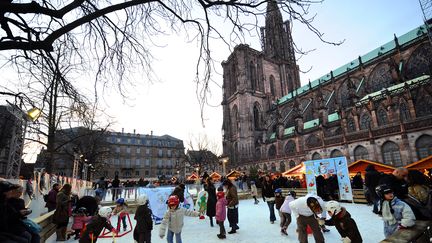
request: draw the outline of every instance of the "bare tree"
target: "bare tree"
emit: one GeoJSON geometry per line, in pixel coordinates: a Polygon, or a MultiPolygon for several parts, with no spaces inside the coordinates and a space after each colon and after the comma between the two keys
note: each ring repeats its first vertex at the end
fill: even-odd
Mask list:
{"type": "Polygon", "coordinates": [[[199,169],[198,170],[199,175],[203,170],[215,171],[218,166],[219,161],[218,154],[220,150],[220,146],[214,141],[209,141],[209,140],[206,134],[201,134],[201,133],[196,136],[190,135],[190,139],[187,143],[188,147],[187,156],[189,164],[194,167],[199,169]]]}
{"type": "MultiPolygon", "coordinates": [[[[244,42],[245,36],[253,33],[258,34],[258,18],[266,13],[266,3],[276,0],[229,0],[225,1],[215,0],[158,0],[127,0],[114,2],[110,0],[93,0],[49,1],[43,0],[23,1],[0,0],[0,22],[3,32],[0,36],[0,50],[16,50],[22,53],[42,50],[47,53],[55,50],[56,44],[67,42],[77,56],[83,57],[89,70],[94,70],[95,81],[100,82],[104,85],[109,85],[108,79],[115,81],[121,93],[130,79],[129,73],[138,70],[143,70],[150,81],[154,78],[151,68],[151,47],[159,45],[155,37],[168,34],[172,32],[184,32],[188,34],[191,41],[197,41],[200,51],[197,57],[196,72],[197,94],[202,110],[207,101],[207,96],[212,75],[213,65],[210,39],[220,39],[228,45],[244,42]],[[223,28],[217,26],[218,19],[224,22],[223,28]],[[230,33],[224,33],[228,28],[230,33]]],[[[314,17],[309,15],[309,7],[313,4],[323,2],[319,0],[281,0],[277,2],[281,10],[287,14],[291,20],[302,23],[319,38],[324,42],[337,45],[341,43],[329,42],[323,39],[323,34],[312,25],[314,17]]]]}

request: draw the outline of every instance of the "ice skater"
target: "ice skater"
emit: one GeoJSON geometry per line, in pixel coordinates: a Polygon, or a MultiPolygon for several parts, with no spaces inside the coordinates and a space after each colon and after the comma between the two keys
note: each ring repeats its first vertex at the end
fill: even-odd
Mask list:
{"type": "Polygon", "coordinates": [[[335,226],[342,238],[342,243],[362,243],[362,238],[359,231],[356,223],[349,213],[345,208],[340,206],[339,202],[335,201],[330,201],[326,203],[326,210],[331,218],[329,220],[325,220],[325,225],[331,226],[335,226]]]}
{"type": "Polygon", "coordinates": [[[281,220],[280,224],[281,230],[281,234],[285,235],[289,235],[287,233],[287,229],[291,222],[291,210],[289,206],[289,203],[295,200],[296,196],[296,195],[295,191],[290,191],[286,197],[285,198],[283,203],[280,208],[280,216],[281,220]]]}
{"type": "Polygon", "coordinates": [[[219,239],[225,239],[226,237],[226,231],[224,226],[224,222],[226,218],[226,214],[227,200],[225,199],[225,195],[223,191],[223,188],[218,188],[217,196],[216,211],[216,223],[219,225],[220,229],[220,233],[217,235],[219,239]]]}
{"type": "Polygon", "coordinates": [[[179,208],[180,199],[175,195],[171,195],[168,200],[168,206],[169,208],[165,214],[162,221],[161,225],[159,229],[159,235],[161,239],[164,238],[166,231],[167,233],[167,243],[173,243],[174,234],[177,242],[175,243],[182,243],[181,236],[181,232],[184,224],[183,219],[184,221],[184,216],[198,217],[200,216],[200,212],[188,210],[184,208],[179,208]]]}

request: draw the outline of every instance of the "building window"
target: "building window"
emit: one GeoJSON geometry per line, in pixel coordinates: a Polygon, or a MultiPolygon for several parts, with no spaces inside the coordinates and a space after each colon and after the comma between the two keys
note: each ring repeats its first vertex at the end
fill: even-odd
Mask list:
{"type": "Polygon", "coordinates": [[[295,161],[291,160],[290,162],[289,160],[289,167],[292,168],[296,166],[296,165],[295,161]]]}
{"type": "Polygon", "coordinates": [[[416,140],[415,144],[418,157],[418,159],[422,159],[432,155],[432,136],[428,135],[422,135],[416,140]]]}
{"type": "Polygon", "coordinates": [[[171,150],[167,150],[167,157],[172,157],[172,153],[171,150]]]}
{"type": "Polygon", "coordinates": [[[120,160],[118,159],[114,159],[114,164],[116,165],[120,165],[120,160]]]}
{"type": "Polygon", "coordinates": [[[317,160],[322,159],[321,155],[317,152],[315,152],[312,156],[312,160],[317,160]]]}
{"type": "Polygon", "coordinates": [[[378,124],[381,126],[386,125],[388,123],[387,112],[383,109],[379,109],[377,113],[378,117],[378,124]]]}
{"type": "Polygon", "coordinates": [[[289,140],[285,146],[285,154],[288,155],[292,155],[296,153],[296,145],[294,141],[290,140],[290,142],[289,140]]]}
{"type": "Polygon", "coordinates": [[[356,130],[355,127],[355,123],[353,118],[348,118],[347,121],[347,128],[348,132],[354,132],[356,130]]]}
{"type": "Polygon", "coordinates": [[[125,159],[125,164],[126,168],[130,168],[131,166],[131,160],[129,159],[125,159]]]}
{"type": "Polygon", "coordinates": [[[139,139],[137,139],[136,142],[139,146],[141,144],[141,140],[139,139]]]}
{"type": "Polygon", "coordinates": [[[117,139],[117,143],[121,143],[121,138],[118,137],[117,139]]]}
{"type": "Polygon", "coordinates": [[[402,122],[406,122],[411,119],[411,117],[407,107],[406,103],[402,102],[401,104],[400,102],[399,110],[400,114],[400,118],[402,122]]]}
{"type": "Polygon", "coordinates": [[[131,148],[129,147],[127,147],[126,150],[127,153],[131,153],[131,148]]]}
{"type": "Polygon", "coordinates": [[[161,157],[163,156],[163,151],[164,150],[160,149],[158,151],[158,156],[161,157]]]}
{"type": "Polygon", "coordinates": [[[275,145],[271,145],[268,151],[268,157],[271,158],[275,158],[276,156],[276,149],[275,145]]]}
{"type": "Polygon", "coordinates": [[[136,154],[140,154],[141,153],[141,149],[140,148],[136,148],[136,154]]]}
{"type": "Polygon", "coordinates": [[[120,147],[116,147],[115,150],[116,153],[120,153],[120,147]]]}
{"type": "Polygon", "coordinates": [[[150,166],[150,159],[146,159],[145,162],[145,166],[148,167],[150,166]]]}
{"type": "Polygon", "coordinates": [[[149,155],[150,153],[150,149],[148,147],[146,150],[146,155],[149,155]]]}
{"type": "Polygon", "coordinates": [[[146,177],[147,176],[149,175],[149,171],[147,169],[145,172],[146,177]]]}
{"type": "Polygon", "coordinates": [[[387,164],[394,166],[401,166],[402,164],[401,156],[400,153],[398,145],[393,142],[389,141],[388,141],[384,143],[382,147],[382,153],[383,161],[386,165],[387,164]]]}
{"type": "Polygon", "coordinates": [[[259,104],[257,102],[253,108],[253,112],[254,126],[255,130],[259,130],[261,127],[261,113],[259,108],[259,104]]]}
{"type": "Polygon", "coordinates": [[[336,149],[332,151],[330,155],[330,158],[343,157],[344,157],[341,151],[336,149]]]}
{"type": "Polygon", "coordinates": [[[137,167],[141,165],[141,163],[140,159],[136,159],[135,162],[135,164],[137,167]]]}
{"type": "Polygon", "coordinates": [[[361,115],[360,122],[360,130],[366,130],[370,128],[371,126],[371,120],[370,116],[366,113],[364,113],[361,115]]]}
{"type": "Polygon", "coordinates": [[[128,144],[131,144],[132,142],[131,138],[128,138],[127,141],[128,144]]]}
{"type": "Polygon", "coordinates": [[[358,146],[354,149],[354,159],[357,160],[364,159],[368,160],[369,158],[368,152],[366,148],[360,145],[358,146]]]}
{"type": "Polygon", "coordinates": [[[276,96],[275,84],[275,80],[273,76],[274,75],[270,75],[270,91],[272,95],[272,96],[276,96]]]}
{"type": "Polygon", "coordinates": [[[250,62],[249,68],[250,74],[251,88],[252,90],[256,90],[256,85],[257,87],[256,83],[257,79],[256,76],[257,78],[256,68],[253,62],[250,62]]]}
{"type": "Polygon", "coordinates": [[[139,171],[135,171],[135,176],[139,176],[140,175],[139,171]]]}

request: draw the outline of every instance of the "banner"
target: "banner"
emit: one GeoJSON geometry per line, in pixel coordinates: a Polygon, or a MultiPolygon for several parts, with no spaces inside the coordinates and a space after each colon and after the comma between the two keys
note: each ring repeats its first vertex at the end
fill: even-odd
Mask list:
{"type": "Polygon", "coordinates": [[[316,180],[317,176],[321,175],[327,178],[331,175],[336,175],[338,180],[339,196],[340,200],[348,200],[352,201],[353,199],[352,191],[350,181],[348,169],[347,162],[345,157],[338,157],[336,158],[325,159],[306,161],[304,162],[305,168],[305,172],[307,188],[307,192],[313,194],[317,195],[316,180]]]}
{"type": "Polygon", "coordinates": [[[304,162],[305,168],[305,173],[307,189],[308,194],[313,194],[317,195],[316,181],[315,170],[315,166],[314,161],[306,161],[304,162]]]}
{"type": "Polygon", "coordinates": [[[333,159],[336,166],[338,180],[339,188],[339,192],[340,200],[353,200],[353,196],[351,186],[346,158],[344,157],[338,157],[333,159]]]}

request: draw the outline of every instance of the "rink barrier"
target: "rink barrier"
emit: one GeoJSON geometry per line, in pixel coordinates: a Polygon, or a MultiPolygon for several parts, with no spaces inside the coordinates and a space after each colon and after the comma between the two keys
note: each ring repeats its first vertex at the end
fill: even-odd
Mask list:
{"type": "Polygon", "coordinates": [[[432,242],[432,221],[424,221],[416,220],[416,222],[414,226],[409,228],[396,231],[395,233],[380,242],[381,243],[419,243],[432,242]]]}
{"type": "MultiPolygon", "coordinates": [[[[357,203],[366,204],[367,202],[366,198],[362,189],[353,189],[353,197],[354,203],[357,203]]],[[[282,193],[283,195],[287,195],[289,191],[295,191],[297,195],[297,197],[301,197],[306,195],[307,193],[307,189],[305,188],[282,188],[282,193]]]]}
{"type": "Polygon", "coordinates": [[[55,233],[56,229],[56,226],[53,222],[52,224],[52,219],[54,212],[55,211],[52,211],[34,219],[33,220],[34,222],[38,224],[42,227],[42,231],[39,234],[41,238],[41,242],[45,242],[51,235],[55,233]]]}

